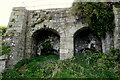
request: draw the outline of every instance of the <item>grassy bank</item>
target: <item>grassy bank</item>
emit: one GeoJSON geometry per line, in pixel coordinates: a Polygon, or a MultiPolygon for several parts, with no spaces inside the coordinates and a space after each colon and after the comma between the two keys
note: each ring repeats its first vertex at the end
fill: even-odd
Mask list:
{"type": "Polygon", "coordinates": [[[119,70],[120,65],[119,63],[120,59],[120,55],[118,51],[112,51],[112,54],[108,55],[104,54],[100,52],[85,51],[84,53],[75,54],[75,55],[72,59],[68,59],[64,60],[63,61],[59,60],[59,56],[57,55],[39,56],[35,58],[28,59],[24,59],[20,61],[15,65],[14,69],[8,70],[3,74],[3,79],[14,78],[22,79],[21,78],[25,79],[34,78],[119,78],[120,72],[120,68],[119,70]]]}

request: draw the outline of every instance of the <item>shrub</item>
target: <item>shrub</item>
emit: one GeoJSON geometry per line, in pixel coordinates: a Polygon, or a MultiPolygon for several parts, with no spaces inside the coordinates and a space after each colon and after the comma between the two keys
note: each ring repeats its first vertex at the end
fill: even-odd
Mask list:
{"type": "Polygon", "coordinates": [[[6,26],[2,26],[1,28],[0,26],[0,36],[3,36],[5,33],[7,29],[7,27],[6,26]]]}
{"type": "Polygon", "coordinates": [[[10,28],[14,25],[10,24],[12,25],[9,25],[9,29],[10,28]]]}
{"type": "Polygon", "coordinates": [[[12,79],[17,78],[21,78],[21,77],[17,71],[13,69],[9,70],[8,70],[4,72],[3,76],[3,80],[12,79]]]}
{"type": "Polygon", "coordinates": [[[1,46],[0,49],[1,50],[0,55],[7,54],[8,54],[11,50],[10,46],[1,46]]]}
{"type": "Polygon", "coordinates": [[[23,59],[17,63],[14,67],[14,69],[18,70],[19,68],[20,70],[21,66],[24,66],[22,65],[27,64],[31,62],[33,60],[31,59],[26,58],[24,59],[23,59]]]}
{"type": "Polygon", "coordinates": [[[110,49],[110,52],[114,54],[115,53],[120,53],[120,49],[110,49]]]}
{"type": "Polygon", "coordinates": [[[118,57],[117,56],[115,53],[114,57],[111,53],[111,55],[107,55],[99,52],[85,51],[87,52],[86,55],[82,54],[76,54],[74,58],[63,60],[57,60],[59,59],[58,55],[41,56],[35,57],[37,58],[28,59],[24,59],[18,62],[15,66],[17,65],[17,67],[16,67],[10,71],[4,73],[3,75],[4,79],[7,75],[8,76],[12,77],[13,71],[15,73],[13,76],[13,78],[15,74],[16,76],[17,78],[20,77],[27,79],[26,78],[59,78],[118,78],[120,73],[119,71],[119,67],[117,67],[115,66],[120,64],[114,60],[118,57]],[[89,65],[88,63],[89,61],[89,65]],[[20,74],[22,75],[19,75],[20,74]]]}
{"type": "Polygon", "coordinates": [[[81,2],[75,2],[77,3],[73,3],[73,8],[72,10],[73,14],[77,15],[79,19],[77,20],[85,19],[89,26],[92,31],[96,34],[97,34],[97,36],[101,37],[105,37],[105,34],[106,32],[113,33],[114,27],[115,24],[113,20],[114,20],[113,5],[115,4],[113,4],[109,2],[110,3],[104,2],[97,2],[99,3],[95,2],[83,2],[85,3],[81,2]]]}

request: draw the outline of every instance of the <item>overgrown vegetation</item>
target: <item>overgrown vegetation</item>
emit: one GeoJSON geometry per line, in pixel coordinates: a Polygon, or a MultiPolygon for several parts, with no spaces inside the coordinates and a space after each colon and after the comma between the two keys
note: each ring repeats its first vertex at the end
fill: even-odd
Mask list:
{"type": "Polygon", "coordinates": [[[7,29],[7,27],[5,26],[0,26],[0,36],[3,36],[5,33],[7,29]]]}
{"type": "Polygon", "coordinates": [[[35,58],[28,59],[24,59],[18,62],[13,69],[5,71],[3,75],[3,80],[5,79],[12,78],[10,79],[17,78],[33,78],[31,79],[36,78],[119,78],[120,72],[120,68],[119,70],[120,64],[120,50],[111,50],[111,53],[113,53],[108,55],[100,52],[86,51],[83,53],[79,53],[74,55],[76,56],[71,59],[63,60],[64,61],[59,60],[58,61],[59,57],[58,55],[40,56],[35,58]]]}
{"type": "Polygon", "coordinates": [[[53,47],[50,40],[47,40],[43,42],[42,45],[43,48],[41,50],[41,55],[48,55],[58,53],[58,51],[54,49],[53,48],[53,47]]]}
{"type": "Polygon", "coordinates": [[[114,28],[115,24],[114,26],[114,20],[113,5],[117,6],[115,7],[120,7],[119,4],[120,6],[120,2],[116,3],[108,2],[102,2],[104,3],[100,2],[77,2],[73,4],[73,13],[78,16],[79,20],[82,19],[86,19],[87,22],[91,30],[96,34],[101,37],[104,37],[106,32],[113,33],[114,28]]]}
{"type": "Polygon", "coordinates": [[[48,50],[48,51],[54,48],[52,47],[51,43],[51,42],[52,41],[48,40],[42,43],[43,49],[48,50]]]}
{"type": "MultiPolygon", "coordinates": [[[[15,65],[13,69],[8,70],[4,72],[3,76],[3,80],[10,79],[18,78],[22,79],[39,78],[119,78],[120,76],[120,51],[119,49],[113,50],[115,49],[111,49],[109,55],[101,53],[102,52],[90,51],[88,50],[83,53],[76,53],[74,57],[70,59],[62,60],[64,61],[59,60],[59,56],[57,55],[39,56],[35,58],[25,59],[24,59],[20,61],[15,65]]],[[[85,18],[87,21],[89,25],[91,30],[100,37],[105,35],[106,32],[108,32],[112,33],[114,28],[114,16],[112,8],[113,3],[75,3],[74,5],[73,3],[73,8],[76,15],[81,19],[85,18]]],[[[51,46],[49,41],[42,46],[46,49],[52,49],[50,48],[51,46]]],[[[9,47],[4,47],[6,48],[2,50],[6,53],[5,54],[10,50],[9,47]]],[[[35,24],[39,24],[43,22],[46,18],[47,17],[44,17],[44,19],[35,24]]],[[[115,5],[118,7],[119,7],[119,5],[115,5]]],[[[33,15],[36,16],[36,14],[33,15]]],[[[50,20],[52,19],[50,18],[49,18],[50,20]]]]}
{"type": "Polygon", "coordinates": [[[10,28],[14,25],[10,24],[9,27],[10,28]]]}
{"type": "Polygon", "coordinates": [[[35,25],[43,23],[45,20],[46,19],[41,19],[39,20],[35,23],[31,26],[34,27],[35,27],[35,25]]]}
{"type": "MultiPolygon", "coordinates": [[[[35,27],[35,25],[43,23],[45,20],[52,20],[53,17],[47,14],[51,13],[49,12],[51,11],[46,11],[48,12],[41,10],[44,12],[46,12],[47,15],[40,16],[37,18],[37,22],[36,22],[30,27],[35,27]],[[38,21],[38,19],[39,19],[39,20],[38,21]]],[[[33,14],[33,18],[39,14],[35,13],[33,14]]]]}
{"type": "Polygon", "coordinates": [[[33,18],[39,14],[35,13],[33,14],[33,18]]]}
{"type": "MultiPolygon", "coordinates": [[[[0,55],[8,54],[10,51],[11,50],[9,46],[0,46],[0,55]]],[[[5,26],[0,26],[0,36],[3,37],[5,36],[5,31],[6,33],[7,27],[5,26]]],[[[4,44],[9,42],[3,41],[1,41],[0,44],[4,44]]]]}
{"type": "Polygon", "coordinates": [[[50,15],[49,20],[52,20],[52,16],[51,17],[50,15]]]}
{"type": "Polygon", "coordinates": [[[45,21],[44,19],[41,19],[36,23],[39,24],[45,21]]]}
{"type": "Polygon", "coordinates": [[[15,22],[15,21],[14,17],[11,21],[11,22],[15,22]]]}
{"type": "Polygon", "coordinates": [[[0,55],[8,54],[11,50],[12,49],[8,46],[0,46],[0,55]]]}

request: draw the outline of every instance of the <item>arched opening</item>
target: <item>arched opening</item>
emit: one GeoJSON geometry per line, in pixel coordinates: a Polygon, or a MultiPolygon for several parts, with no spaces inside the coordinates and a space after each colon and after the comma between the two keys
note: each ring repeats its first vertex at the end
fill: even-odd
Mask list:
{"type": "Polygon", "coordinates": [[[85,27],[77,31],[74,35],[74,53],[81,53],[85,50],[90,50],[101,51],[101,40],[94,34],[92,32],[88,27],[85,27]]]}
{"type": "Polygon", "coordinates": [[[52,29],[46,28],[42,28],[42,29],[35,31],[32,36],[32,50],[33,48],[32,52],[33,50],[32,55],[36,56],[39,55],[44,55],[55,54],[59,54],[60,44],[60,37],[57,31],[56,31],[52,29]]]}

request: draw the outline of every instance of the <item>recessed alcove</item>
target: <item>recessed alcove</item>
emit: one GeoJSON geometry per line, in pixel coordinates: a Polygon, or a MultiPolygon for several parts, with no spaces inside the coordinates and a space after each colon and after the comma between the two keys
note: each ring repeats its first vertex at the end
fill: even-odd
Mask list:
{"type": "Polygon", "coordinates": [[[60,43],[60,37],[57,31],[53,29],[46,28],[42,28],[42,29],[35,31],[32,36],[32,47],[33,51],[32,54],[37,55],[44,55],[55,54],[59,55],[60,43]]]}
{"type": "Polygon", "coordinates": [[[76,32],[74,35],[74,53],[82,53],[83,50],[96,50],[99,51],[97,50],[101,51],[101,40],[95,35],[93,33],[89,28],[85,27],[81,29],[80,29],[77,31],[76,32]]]}

